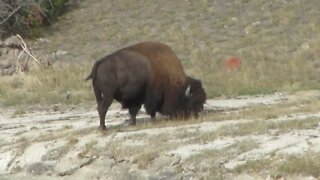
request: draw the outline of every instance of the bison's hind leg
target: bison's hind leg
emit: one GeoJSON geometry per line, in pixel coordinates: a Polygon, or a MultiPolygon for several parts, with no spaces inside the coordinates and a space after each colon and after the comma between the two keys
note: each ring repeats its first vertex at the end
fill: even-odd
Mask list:
{"type": "Polygon", "coordinates": [[[105,123],[105,117],[109,107],[111,104],[113,100],[113,96],[112,93],[106,92],[102,93],[99,89],[100,88],[94,87],[94,92],[96,97],[97,105],[98,105],[97,107],[99,115],[100,120],[100,124],[99,128],[103,130],[107,129],[106,128],[105,123]]]}
{"type": "Polygon", "coordinates": [[[100,119],[100,124],[99,128],[103,130],[107,129],[106,128],[105,123],[105,117],[109,107],[111,105],[113,98],[112,100],[112,96],[111,98],[103,98],[102,102],[99,104],[98,105],[98,111],[100,119]]]}
{"type": "Polygon", "coordinates": [[[141,107],[142,106],[139,106],[135,107],[129,108],[130,120],[129,125],[136,125],[136,116],[138,113],[141,107]]]}

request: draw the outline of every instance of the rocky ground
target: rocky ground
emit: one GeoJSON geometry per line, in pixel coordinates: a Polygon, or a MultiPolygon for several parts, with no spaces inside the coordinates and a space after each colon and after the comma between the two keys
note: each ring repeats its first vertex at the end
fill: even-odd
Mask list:
{"type": "Polygon", "coordinates": [[[107,116],[107,125],[108,129],[105,133],[98,130],[98,118],[95,106],[76,108],[62,111],[55,107],[51,110],[27,113],[18,115],[11,109],[1,109],[0,122],[1,135],[0,140],[0,179],[139,179],[256,179],[280,178],[295,179],[313,179],[311,175],[305,174],[296,174],[277,177],[269,171],[254,172],[246,171],[240,171],[236,169],[253,160],[259,160],[271,157],[281,157],[285,155],[300,154],[320,151],[320,126],[319,122],[320,112],[295,113],[279,117],[273,117],[260,121],[252,117],[243,118],[227,116],[231,113],[244,111],[259,107],[270,107],[288,103],[301,104],[308,100],[318,98],[320,92],[309,92],[302,95],[277,94],[223,99],[208,100],[206,110],[200,120],[178,121],[169,121],[159,116],[157,122],[152,122],[142,111],[138,118],[138,125],[132,128],[127,125],[128,115],[126,111],[120,109],[119,105],[114,103],[107,116]],[[263,126],[267,123],[276,123],[280,126],[263,132],[258,129],[255,133],[233,134],[223,135],[221,129],[230,129],[236,131],[247,123],[249,130],[252,123],[256,126],[263,126]],[[299,128],[283,132],[281,130],[281,123],[308,120],[312,117],[314,125],[310,128],[299,128]],[[223,114],[229,118],[215,118],[216,114],[223,114]]]}

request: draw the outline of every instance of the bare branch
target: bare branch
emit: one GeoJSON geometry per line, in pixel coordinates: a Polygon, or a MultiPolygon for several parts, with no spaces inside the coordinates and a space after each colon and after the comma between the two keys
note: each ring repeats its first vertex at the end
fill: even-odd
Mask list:
{"type": "Polygon", "coordinates": [[[24,6],[26,5],[24,4],[22,4],[19,6],[13,11],[5,18],[0,22],[0,26],[1,25],[5,23],[16,13],[24,6]]]}
{"type": "Polygon", "coordinates": [[[22,38],[19,34],[15,35],[20,39],[23,45],[21,45],[22,49],[31,57],[32,57],[32,58],[38,65],[42,65],[41,64],[31,53],[30,50],[27,46],[23,39],[22,38]]]}

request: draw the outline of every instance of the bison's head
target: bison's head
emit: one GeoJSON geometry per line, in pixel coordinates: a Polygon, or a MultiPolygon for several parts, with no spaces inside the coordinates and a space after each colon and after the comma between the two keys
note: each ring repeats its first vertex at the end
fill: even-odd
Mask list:
{"type": "Polygon", "coordinates": [[[206,100],[206,94],[204,90],[200,81],[190,77],[187,77],[187,80],[185,85],[183,88],[183,93],[180,94],[180,103],[179,107],[176,108],[179,109],[174,116],[178,117],[187,118],[191,115],[197,117],[199,113],[203,110],[203,106],[206,100]]]}

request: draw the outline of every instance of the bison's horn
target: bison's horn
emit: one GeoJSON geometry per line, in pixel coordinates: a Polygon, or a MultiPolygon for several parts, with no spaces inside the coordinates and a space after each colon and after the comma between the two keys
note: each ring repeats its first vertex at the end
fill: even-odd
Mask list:
{"type": "Polygon", "coordinates": [[[190,89],[190,85],[189,85],[186,90],[185,93],[186,96],[189,97],[191,96],[190,89]]]}

